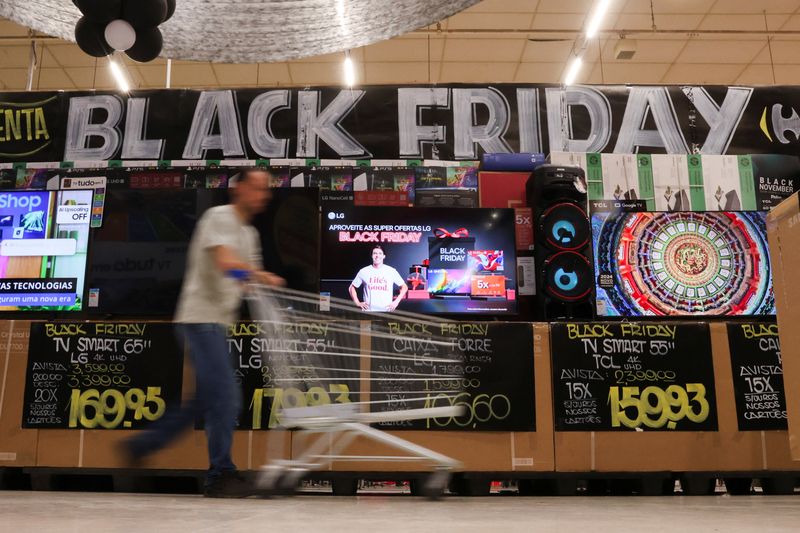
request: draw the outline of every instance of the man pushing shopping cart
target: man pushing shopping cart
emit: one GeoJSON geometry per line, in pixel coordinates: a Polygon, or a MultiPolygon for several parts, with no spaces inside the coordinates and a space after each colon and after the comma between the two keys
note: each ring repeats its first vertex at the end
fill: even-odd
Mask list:
{"type": "Polygon", "coordinates": [[[136,462],[169,444],[198,417],[203,419],[208,442],[209,463],[204,492],[208,497],[245,497],[260,492],[283,491],[296,487],[307,473],[326,467],[333,461],[414,461],[431,465],[434,471],[423,490],[432,497],[444,491],[450,472],[459,465],[457,461],[373,427],[424,419],[460,416],[454,399],[462,392],[463,356],[444,336],[426,335],[425,350],[409,353],[397,339],[396,331],[437,331],[438,321],[425,316],[395,311],[390,318],[364,314],[349,301],[332,300],[329,312],[320,313],[319,296],[283,288],[284,279],[263,270],[258,233],[248,222],[268,205],[270,175],[261,169],[247,169],[240,173],[228,205],[209,209],[201,218],[190,243],[187,269],[175,319],[179,340],[186,343],[197,377],[196,395],[123,445],[131,462],[136,462]],[[290,460],[275,459],[263,467],[255,488],[239,473],[231,459],[232,438],[242,401],[240,388],[235,379],[226,338],[227,327],[235,323],[243,295],[248,301],[251,316],[256,322],[266,348],[260,351],[264,367],[270,369],[267,382],[248,401],[271,414],[267,427],[296,430],[297,442],[307,442],[305,450],[297,446],[290,460]],[[400,452],[396,455],[342,455],[358,438],[380,443],[400,452]],[[332,335],[328,344],[307,343],[307,328],[297,326],[324,322],[332,335]],[[432,403],[431,390],[437,390],[432,403]]]}

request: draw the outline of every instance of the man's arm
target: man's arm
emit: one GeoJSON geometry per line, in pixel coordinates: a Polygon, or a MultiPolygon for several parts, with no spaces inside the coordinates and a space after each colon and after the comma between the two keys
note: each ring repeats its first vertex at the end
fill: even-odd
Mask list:
{"type": "Polygon", "coordinates": [[[369,304],[365,302],[360,302],[358,298],[357,289],[352,283],[349,287],[349,293],[354,303],[360,308],[366,312],[369,308],[369,304]]]}

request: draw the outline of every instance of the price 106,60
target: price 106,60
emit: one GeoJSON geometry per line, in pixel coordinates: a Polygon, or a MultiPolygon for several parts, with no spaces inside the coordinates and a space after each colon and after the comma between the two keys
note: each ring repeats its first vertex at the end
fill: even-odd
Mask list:
{"type": "Polygon", "coordinates": [[[491,397],[487,394],[480,394],[474,397],[467,391],[456,395],[440,394],[433,396],[427,396],[424,406],[426,408],[457,406],[462,408],[463,414],[458,416],[438,418],[428,418],[426,428],[431,429],[431,421],[437,427],[446,427],[453,424],[459,427],[476,427],[478,423],[484,423],[492,421],[501,421],[507,418],[511,413],[511,401],[506,395],[498,394],[491,397]]]}
{"type": "Polygon", "coordinates": [[[664,389],[654,386],[647,387],[642,390],[636,386],[611,387],[609,391],[609,399],[612,427],[623,426],[634,429],[643,426],[656,429],[665,426],[669,429],[675,429],[678,422],[686,419],[694,423],[702,423],[708,418],[710,409],[704,384],[690,383],[684,386],[671,385],[664,389]]]}
{"type": "Polygon", "coordinates": [[[273,429],[281,424],[281,409],[286,408],[293,408],[329,405],[333,403],[351,403],[349,386],[345,384],[330,384],[327,391],[321,386],[311,387],[306,391],[295,388],[260,388],[254,390],[250,406],[252,410],[252,429],[261,429],[263,424],[262,420],[264,403],[264,398],[271,398],[267,428],[273,429]]]}
{"type": "Polygon", "coordinates": [[[101,392],[96,389],[89,389],[82,392],[78,389],[72,389],[69,410],[68,428],[79,427],[90,429],[99,427],[107,429],[118,428],[121,424],[123,428],[131,428],[132,422],[125,419],[129,410],[133,412],[133,420],[155,421],[164,414],[166,407],[165,401],[160,397],[162,387],[147,387],[147,391],[137,388],[131,388],[124,392],[114,389],[108,389],[101,392]]]}

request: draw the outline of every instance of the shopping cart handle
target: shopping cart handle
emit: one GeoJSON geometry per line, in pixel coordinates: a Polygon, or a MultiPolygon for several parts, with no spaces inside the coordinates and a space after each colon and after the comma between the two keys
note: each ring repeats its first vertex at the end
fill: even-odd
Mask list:
{"type": "Polygon", "coordinates": [[[301,420],[309,418],[336,417],[344,417],[351,416],[358,413],[360,408],[359,404],[347,403],[349,404],[331,404],[318,406],[306,407],[285,408],[281,410],[281,415],[285,421],[290,421],[301,420]]]}
{"type": "Polygon", "coordinates": [[[227,276],[237,280],[244,281],[249,280],[251,275],[251,271],[244,269],[230,269],[226,271],[227,276]]]}

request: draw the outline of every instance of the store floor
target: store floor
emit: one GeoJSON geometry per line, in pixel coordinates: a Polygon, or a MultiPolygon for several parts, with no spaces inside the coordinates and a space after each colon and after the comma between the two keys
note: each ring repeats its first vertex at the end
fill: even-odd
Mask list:
{"type": "Polygon", "coordinates": [[[598,533],[625,531],[648,532],[684,531],[701,532],[797,531],[800,523],[800,500],[797,496],[619,497],[505,497],[465,498],[449,497],[437,503],[402,495],[371,495],[355,497],[307,496],[269,500],[218,500],[189,496],[100,493],[16,492],[0,492],[0,530],[19,532],[157,532],[189,531],[196,532],[313,531],[358,533],[367,531],[394,532],[528,532],[535,531],[564,533],[574,531],[598,533]]]}

